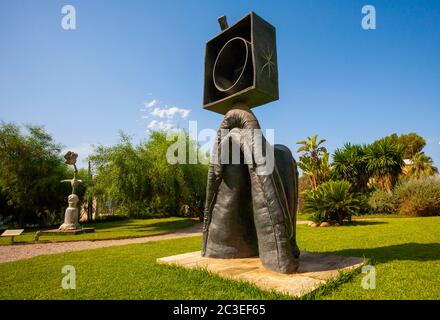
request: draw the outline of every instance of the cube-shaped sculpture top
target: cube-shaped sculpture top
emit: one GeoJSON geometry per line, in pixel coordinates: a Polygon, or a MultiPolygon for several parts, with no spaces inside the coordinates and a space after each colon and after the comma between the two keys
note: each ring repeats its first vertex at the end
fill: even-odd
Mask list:
{"type": "Polygon", "coordinates": [[[227,28],[206,44],[204,91],[204,97],[203,108],[223,114],[230,110],[234,104],[243,103],[252,108],[278,99],[278,79],[276,45],[276,33],[275,28],[256,14],[252,12],[233,25],[227,28]]]}

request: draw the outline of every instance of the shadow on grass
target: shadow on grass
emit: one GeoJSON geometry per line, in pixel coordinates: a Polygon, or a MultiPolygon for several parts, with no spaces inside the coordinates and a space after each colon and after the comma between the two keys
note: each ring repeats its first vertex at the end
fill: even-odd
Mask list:
{"type": "Polygon", "coordinates": [[[342,226],[348,227],[353,226],[351,227],[360,226],[379,225],[382,224],[388,224],[388,222],[384,221],[379,221],[361,220],[352,220],[351,222],[347,222],[342,226]]]}
{"type": "Polygon", "coordinates": [[[123,228],[128,231],[134,232],[157,231],[161,230],[166,231],[170,230],[171,231],[182,228],[183,227],[189,227],[197,223],[195,222],[197,221],[192,222],[192,220],[180,220],[178,221],[173,221],[159,222],[146,225],[131,224],[133,225],[128,224],[124,225],[123,228]]]}
{"type": "Polygon", "coordinates": [[[152,231],[163,230],[165,231],[178,229],[184,227],[189,227],[193,225],[192,220],[188,219],[189,220],[183,220],[165,221],[148,224],[142,224],[137,221],[127,221],[122,223],[120,222],[114,222],[95,224],[85,224],[85,226],[90,226],[94,227],[101,232],[127,231],[134,232],[139,232],[152,231]]]}
{"type": "Polygon", "coordinates": [[[322,253],[335,255],[348,256],[365,257],[371,259],[375,262],[382,263],[397,260],[420,261],[433,261],[440,260],[440,243],[407,243],[405,244],[393,245],[373,248],[357,249],[346,249],[328,252],[324,252],[322,253]]]}

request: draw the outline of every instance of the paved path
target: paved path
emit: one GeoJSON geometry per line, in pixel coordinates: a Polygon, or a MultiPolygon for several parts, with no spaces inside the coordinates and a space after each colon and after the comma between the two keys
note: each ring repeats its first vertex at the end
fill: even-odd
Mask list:
{"type": "Polygon", "coordinates": [[[94,249],[131,244],[137,244],[163,240],[197,236],[202,235],[202,224],[199,223],[191,227],[174,232],[166,234],[127,239],[100,240],[90,241],[86,240],[82,241],[44,243],[26,244],[8,245],[0,246],[0,263],[3,263],[17,260],[28,259],[38,256],[77,251],[94,249]]]}

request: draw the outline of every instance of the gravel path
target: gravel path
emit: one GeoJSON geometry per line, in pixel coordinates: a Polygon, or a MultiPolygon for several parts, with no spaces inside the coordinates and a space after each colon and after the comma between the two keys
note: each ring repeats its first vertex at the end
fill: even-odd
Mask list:
{"type": "Polygon", "coordinates": [[[118,246],[130,244],[137,244],[163,240],[197,236],[202,235],[202,224],[199,223],[191,227],[171,233],[159,235],[127,239],[99,240],[93,241],[79,241],[46,243],[42,243],[14,245],[8,245],[0,246],[0,263],[33,258],[33,257],[60,253],[76,251],[95,249],[114,246],[118,246]]]}
{"type": "MultiPolygon", "coordinates": [[[[202,224],[199,223],[191,227],[171,233],[159,235],[127,239],[99,240],[91,241],[77,241],[65,242],[43,243],[28,244],[6,245],[0,245],[0,263],[2,263],[19,260],[28,259],[38,256],[62,253],[67,252],[96,249],[100,248],[132,244],[138,244],[156,241],[189,237],[202,235],[202,224]]],[[[312,221],[297,221],[297,225],[308,224],[312,221]]],[[[355,219],[358,220],[378,220],[382,218],[371,218],[369,219],[355,219]]]]}

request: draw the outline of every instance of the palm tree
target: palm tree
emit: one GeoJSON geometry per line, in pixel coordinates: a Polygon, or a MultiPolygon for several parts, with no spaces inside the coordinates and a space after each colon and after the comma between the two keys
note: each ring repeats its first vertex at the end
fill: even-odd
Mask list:
{"type": "Polygon", "coordinates": [[[386,137],[376,141],[367,147],[365,157],[367,161],[367,168],[382,189],[391,193],[392,188],[395,186],[398,178],[402,171],[403,161],[403,148],[401,144],[396,143],[390,138],[386,137]]]}
{"type": "Polygon", "coordinates": [[[336,149],[333,158],[333,165],[334,175],[336,179],[341,179],[349,181],[357,191],[366,191],[370,175],[370,173],[367,167],[366,150],[366,145],[353,145],[347,142],[342,149],[336,149]]]}
{"type": "Polygon", "coordinates": [[[326,140],[322,139],[318,141],[318,134],[311,137],[307,137],[307,140],[298,141],[297,144],[301,145],[297,150],[298,153],[302,153],[299,159],[298,165],[306,176],[308,176],[313,189],[316,188],[321,183],[326,181],[330,179],[331,168],[329,162],[329,155],[326,148],[322,145],[326,140]]]}
{"type": "Polygon", "coordinates": [[[299,160],[298,165],[302,171],[304,175],[308,177],[311,185],[312,189],[316,188],[318,185],[318,180],[316,172],[317,171],[316,164],[311,160],[313,159],[309,156],[301,156],[299,160]]]}
{"type": "Polygon", "coordinates": [[[303,152],[303,155],[307,155],[311,157],[313,161],[315,161],[320,158],[321,154],[327,153],[327,149],[321,145],[327,141],[324,139],[322,139],[318,141],[318,134],[315,135],[311,137],[307,137],[307,140],[298,141],[296,144],[302,145],[297,149],[297,153],[303,152]]]}
{"type": "Polygon", "coordinates": [[[419,152],[414,155],[412,159],[412,163],[410,168],[408,171],[408,175],[417,178],[432,176],[436,174],[438,174],[438,168],[433,165],[433,161],[431,157],[427,156],[424,152],[419,152]]]}
{"type": "Polygon", "coordinates": [[[325,182],[330,180],[331,179],[332,171],[332,167],[329,161],[330,155],[329,153],[325,152],[322,156],[318,161],[318,165],[317,174],[318,185],[325,182]]]}

